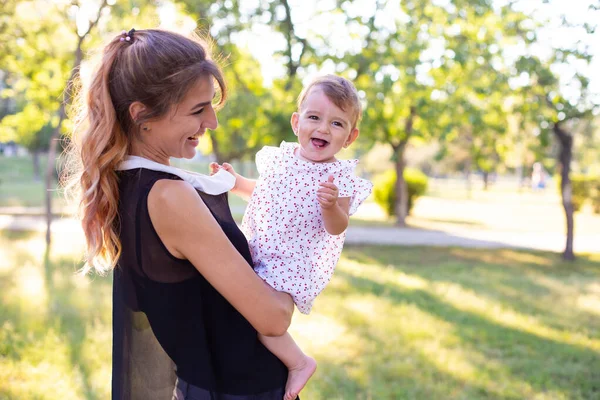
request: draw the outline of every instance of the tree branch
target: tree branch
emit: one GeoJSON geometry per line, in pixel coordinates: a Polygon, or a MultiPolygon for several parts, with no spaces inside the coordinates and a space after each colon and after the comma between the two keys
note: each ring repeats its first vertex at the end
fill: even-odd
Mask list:
{"type": "Polygon", "coordinates": [[[287,46],[285,53],[288,58],[287,68],[288,70],[288,80],[284,88],[287,90],[291,89],[292,82],[296,75],[298,69],[302,63],[302,59],[308,46],[308,43],[306,39],[298,37],[295,32],[294,26],[291,17],[291,9],[288,0],[280,0],[285,10],[285,17],[282,25],[285,25],[287,29],[282,32],[286,38],[287,46]],[[302,46],[300,54],[297,62],[294,62],[292,55],[292,48],[295,43],[300,43],[302,46]]]}

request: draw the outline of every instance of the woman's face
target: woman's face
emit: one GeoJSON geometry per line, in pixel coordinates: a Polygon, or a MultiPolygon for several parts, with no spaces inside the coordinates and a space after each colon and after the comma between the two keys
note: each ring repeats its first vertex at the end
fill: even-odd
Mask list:
{"type": "Polygon", "coordinates": [[[212,76],[207,76],[199,79],[190,89],[179,104],[175,105],[166,115],[158,119],[152,120],[145,124],[150,130],[140,130],[144,150],[142,156],[149,157],[159,162],[168,164],[169,157],[182,158],[193,158],[196,153],[196,148],[199,143],[199,137],[203,135],[207,129],[216,129],[218,125],[216,114],[212,104],[215,94],[214,82],[212,76]]]}

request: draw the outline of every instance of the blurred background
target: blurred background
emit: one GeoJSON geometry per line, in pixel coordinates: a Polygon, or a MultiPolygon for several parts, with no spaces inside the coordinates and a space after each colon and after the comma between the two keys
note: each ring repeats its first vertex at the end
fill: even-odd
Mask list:
{"type": "MultiPolygon", "coordinates": [[[[161,27],[184,33],[197,31],[214,42],[214,55],[222,65],[230,91],[229,101],[219,113],[219,128],[203,137],[194,160],[172,160],[175,166],[207,173],[209,161],[232,162],[241,173],[255,177],[254,155],[261,147],[295,139],[288,122],[303,84],[318,74],[337,73],[354,81],[365,109],[358,140],[342,156],[360,159],[358,174],[375,182],[375,191],[350,222],[345,249],[332,281],[316,303],[311,316],[295,315],[291,331],[301,346],[318,360],[319,368],[303,393],[305,399],[600,399],[600,31],[600,1],[582,0],[163,0],[0,0],[0,399],[107,399],[110,395],[111,312],[111,276],[80,276],[84,240],[74,213],[77,208],[66,201],[59,183],[63,167],[62,152],[73,126],[73,96],[87,78],[101,45],[123,30],[161,27]]],[[[240,222],[246,203],[230,196],[234,217],[240,222]]]]}

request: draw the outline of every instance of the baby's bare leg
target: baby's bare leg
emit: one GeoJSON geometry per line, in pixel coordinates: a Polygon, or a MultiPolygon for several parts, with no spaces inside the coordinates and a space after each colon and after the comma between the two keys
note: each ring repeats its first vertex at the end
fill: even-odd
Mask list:
{"type": "Polygon", "coordinates": [[[289,333],[286,332],[284,335],[276,337],[269,337],[259,334],[260,341],[276,356],[285,364],[289,371],[284,400],[294,400],[298,395],[316,369],[316,361],[312,358],[304,354],[295,342],[289,333]]]}

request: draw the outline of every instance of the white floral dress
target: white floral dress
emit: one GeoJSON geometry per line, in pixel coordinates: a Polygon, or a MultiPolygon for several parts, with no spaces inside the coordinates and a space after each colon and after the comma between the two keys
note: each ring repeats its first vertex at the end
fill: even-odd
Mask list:
{"type": "Polygon", "coordinates": [[[339,197],[350,197],[349,211],[352,215],[372,191],[372,183],[353,174],[359,160],[340,160],[330,163],[317,163],[300,160],[294,153],[299,144],[282,142],[280,147],[265,147],[256,154],[256,165],[260,175],[244,216],[241,229],[248,239],[256,273],[276,290],[290,293],[299,311],[308,315],[317,295],[323,290],[330,280],[340,256],[345,238],[345,232],[339,235],[331,235],[325,230],[320,207],[316,196],[320,182],[326,182],[329,175],[334,175],[334,184],[339,188],[339,197]]]}

